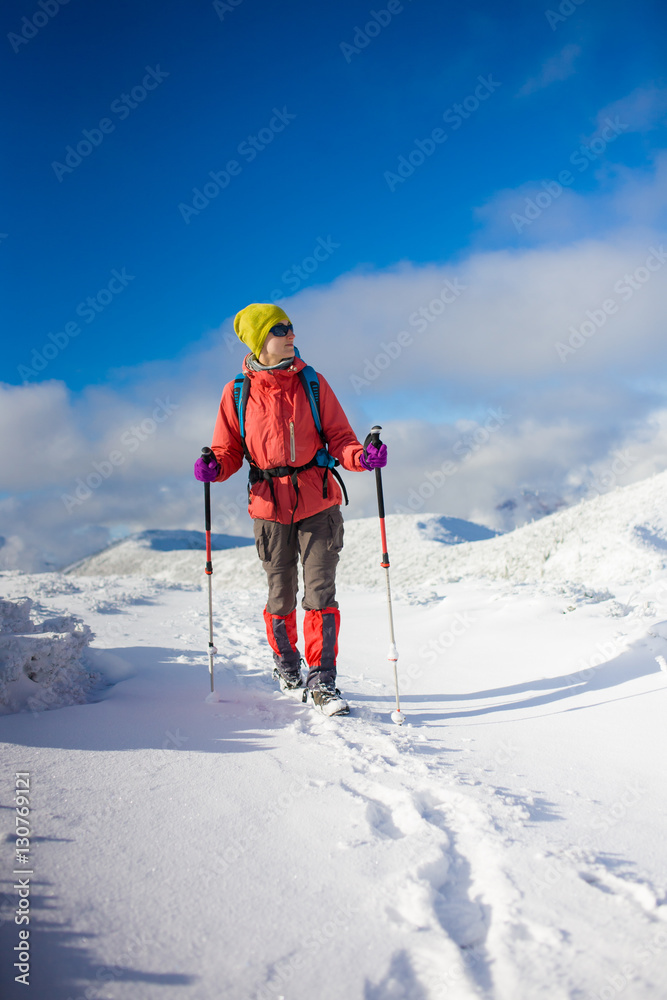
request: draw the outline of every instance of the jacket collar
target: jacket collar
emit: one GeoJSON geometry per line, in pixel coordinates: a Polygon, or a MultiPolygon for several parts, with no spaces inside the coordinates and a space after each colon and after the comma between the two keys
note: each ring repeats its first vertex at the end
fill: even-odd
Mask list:
{"type": "Polygon", "coordinates": [[[251,353],[244,358],[243,367],[243,374],[251,378],[259,377],[264,378],[268,376],[291,376],[307,367],[306,363],[299,356],[295,349],[295,357],[293,363],[290,367],[282,369],[270,369],[263,371],[256,371],[249,368],[247,364],[247,358],[252,357],[251,353]]]}

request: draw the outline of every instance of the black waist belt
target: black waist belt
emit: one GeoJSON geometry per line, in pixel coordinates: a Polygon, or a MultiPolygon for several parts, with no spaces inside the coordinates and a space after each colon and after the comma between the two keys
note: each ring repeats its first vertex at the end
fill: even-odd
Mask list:
{"type": "MultiPolygon", "coordinates": [[[[250,466],[248,488],[249,497],[252,485],[263,480],[269,483],[272,501],[277,510],[277,503],[274,490],[273,479],[289,476],[295,492],[296,500],[293,510],[290,525],[289,540],[291,536],[294,521],[294,517],[299,500],[298,474],[314,467],[323,468],[323,498],[328,498],[328,480],[329,466],[319,466],[316,455],[306,464],[298,467],[286,466],[267,469],[261,469],[251,461],[250,466]]],[[[340,485],[347,505],[349,501],[345,486],[341,477],[335,468],[330,469],[340,485]]]]}

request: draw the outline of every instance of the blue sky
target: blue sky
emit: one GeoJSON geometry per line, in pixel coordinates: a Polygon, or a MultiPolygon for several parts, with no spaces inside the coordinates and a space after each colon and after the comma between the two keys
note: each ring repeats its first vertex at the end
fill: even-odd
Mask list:
{"type": "MultiPolygon", "coordinates": [[[[597,110],[664,71],[665,13],[657,3],[603,5],[587,0],[552,31],[541,5],[533,3],[467,5],[408,0],[366,48],[346,57],[341,50],[371,18],[364,2],[275,4],[249,0],[218,14],[211,2],[86,4],[72,0],[32,39],[4,57],[7,90],[15,95],[9,112],[7,184],[16,194],[4,214],[10,327],[21,334],[10,342],[3,379],[19,383],[26,350],[76,318],[76,305],[106,286],[114,267],[135,275],[125,294],[84,329],[85,335],[45,373],[75,389],[107,380],[110,369],[177,355],[241,306],[286,286],[280,276],[311,254],[319,235],[340,244],[312,280],[328,281],[360,265],[382,268],[404,259],[416,262],[448,261],[479,237],[473,210],[500,189],[516,187],[530,177],[553,177],[584,134],[593,133],[597,110]],[[435,128],[443,125],[451,134],[414,176],[391,192],[383,176],[435,128]],[[211,204],[186,224],[177,209],[234,157],[243,170],[211,204]],[[517,99],[520,88],[566,45],[580,47],[570,77],[517,99]],[[106,116],[116,128],[60,182],[52,166],[106,116]],[[502,84],[456,132],[442,121],[443,112],[473,93],[481,75],[502,84]],[[296,116],[251,163],[236,151],[243,140],[269,126],[274,106],[296,116]],[[169,75],[133,109],[120,96],[141,85],[148,65],[169,75]],[[126,117],[108,110],[116,100],[126,117]]],[[[15,32],[30,9],[23,1],[4,5],[3,29],[15,32]]],[[[624,163],[643,163],[647,145],[635,136],[622,138],[624,163]]],[[[577,182],[580,193],[596,186],[591,170],[577,182]]],[[[522,242],[508,226],[504,244],[522,242]]]]}
{"type": "MultiPolygon", "coordinates": [[[[620,341],[589,342],[564,366],[554,352],[555,333],[545,333],[548,351],[535,353],[535,327],[563,303],[562,331],[585,322],[629,264],[638,267],[665,230],[665,9],[659,2],[448,3],[420,0],[371,5],[351,0],[336,3],[200,2],[36,3],[8,1],[3,7],[3,90],[13,96],[6,110],[2,236],[5,341],[1,376],[19,457],[28,428],[50,454],[53,468],[44,482],[19,473],[5,475],[4,491],[44,510],[45,530],[55,530],[54,500],[107,449],[110,425],[120,429],[162,389],[180,400],[178,415],[145,451],[184,456],[167,476],[175,506],[140,503],[141,515],[133,518],[114,493],[132,495],[134,480],[108,482],[63,530],[88,537],[163,521],[196,526],[186,451],[209,436],[222,384],[237,372],[242,355],[229,335],[231,316],[250,301],[280,298],[293,316],[302,354],[329,375],[361,437],[366,420],[396,420],[396,462],[419,479],[466,429],[460,421],[483,422],[489,407],[512,404],[516,452],[531,418],[546,436],[559,423],[581,424],[578,446],[567,446],[553,477],[539,463],[516,466],[499,487],[496,466],[480,470],[478,479],[432,501],[453,513],[486,517],[501,493],[530,482],[561,492],[663,406],[665,388],[655,380],[663,275],[636,294],[620,320],[609,317],[620,341]],[[390,369],[356,388],[353,380],[423,305],[426,284],[463,283],[473,282],[390,369]],[[435,453],[409,449],[410,426],[439,442],[435,453]],[[547,207],[516,227],[528,198],[547,207]],[[570,169],[573,180],[548,202],[560,172],[570,169]],[[62,481],[58,478],[53,426],[59,429],[62,481]],[[195,201],[195,189],[216,192],[208,204],[195,201]],[[626,348],[639,327],[644,347],[626,348]],[[529,292],[520,275],[535,274],[529,292]],[[590,151],[583,170],[581,145],[590,151]]],[[[10,531],[24,532],[15,508],[5,508],[10,531]]],[[[365,484],[355,514],[370,512],[365,484]]],[[[637,458],[633,474],[650,469],[637,458]]]]}

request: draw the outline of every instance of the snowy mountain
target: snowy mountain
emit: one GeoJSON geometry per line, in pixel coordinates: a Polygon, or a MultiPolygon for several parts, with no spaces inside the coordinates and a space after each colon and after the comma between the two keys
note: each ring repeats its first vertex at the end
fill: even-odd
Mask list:
{"type": "Polygon", "coordinates": [[[482,547],[466,545],[447,553],[447,579],[478,577],[526,582],[543,581],[553,583],[564,581],[589,586],[607,586],[614,583],[642,582],[667,568],[667,471],[648,479],[586,500],[491,540],[482,547]]]}
{"type": "MultiPolygon", "coordinates": [[[[140,566],[140,560],[155,552],[170,553],[182,551],[194,551],[201,552],[206,550],[205,532],[192,530],[149,529],[129,535],[112,543],[99,552],[79,560],[65,568],[64,572],[73,573],[86,573],[88,568],[94,566],[99,567],[98,572],[103,572],[106,565],[123,565],[127,559],[128,565],[140,566]]],[[[221,551],[225,549],[254,545],[254,540],[250,537],[211,533],[212,551],[221,551]]]]}
{"type": "MultiPolygon", "coordinates": [[[[433,514],[387,515],[386,522],[393,578],[398,588],[438,587],[461,579],[483,579],[555,584],[566,583],[596,588],[642,580],[667,568],[667,471],[651,478],[582,502],[502,535],[465,520],[433,514]]],[[[201,552],[190,545],[191,537],[204,538],[199,532],[145,532],[121,541],[65,570],[78,575],[142,574],[166,581],[198,583],[204,570],[201,552]]],[[[338,579],[343,586],[379,586],[384,574],[379,564],[379,530],[377,518],[347,519],[338,579]]],[[[222,540],[214,565],[214,585],[218,586],[231,577],[245,580],[247,586],[261,587],[265,579],[251,539],[219,536],[222,540]]]]}
{"type": "MultiPolygon", "coordinates": [[[[117,542],[95,555],[82,560],[67,568],[64,573],[80,575],[143,575],[165,580],[194,583],[201,582],[204,562],[200,551],[204,546],[204,534],[197,532],[146,531],[117,542]],[[190,544],[194,535],[201,545],[190,544]]],[[[411,562],[413,553],[419,563],[427,553],[436,559],[446,547],[493,538],[497,533],[485,527],[462,519],[432,514],[418,515],[388,515],[386,519],[393,549],[411,562]]],[[[379,522],[376,518],[350,519],[345,522],[346,544],[342,554],[338,580],[352,584],[377,579],[379,562],[379,522]]],[[[263,586],[265,576],[254,547],[254,539],[234,536],[213,536],[218,539],[214,561],[214,585],[235,575],[244,580],[247,586],[263,586]]]]}
{"type": "MultiPolygon", "coordinates": [[[[208,704],[208,616],[199,533],[146,532],[122,541],[60,574],[0,573],[0,670],[8,684],[0,748],[6,805],[0,812],[7,861],[0,883],[0,953],[28,968],[33,997],[133,1000],[582,1000],[610,997],[657,1000],[667,995],[667,554],[667,473],[555,513],[504,535],[438,514],[387,517],[403,728],[391,723],[396,694],[389,662],[387,607],[377,519],[348,520],[338,590],[342,618],[338,682],[353,708],[348,719],[328,719],[276,690],[263,624],[265,581],[251,538],[214,554],[215,687],[221,701],[208,704]],[[21,904],[17,878],[30,887],[29,949],[13,918],[21,904]]],[[[7,961],[0,974],[3,999],[24,996],[7,961]]]]}
{"type": "MultiPolygon", "coordinates": [[[[64,569],[64,573],[81,575],[138,574],[147,576],[172,571],[171,579],[179,579],[182,562],[182,554],[186,554],[185,565],[199,568],[197,579],[201,577],[202,555],[206,548],[204,532],[192,530],[149,529],[118,540],[97,553],[77,561],[64,569]]],[[[254,546],[254,539],[250,537],[211,533],[212,550],[218,552],[229,549],[254,546]]]]}
{"type": "Polygon", "coordinates": [[[496,505],[495,509],[499,514],[504,531],[509,531],[518,526],[540,519],[568,506],[568,501],[553,492],[541,490],[532,490],[525,488],[520,490],[500,503],[496,505]]]}

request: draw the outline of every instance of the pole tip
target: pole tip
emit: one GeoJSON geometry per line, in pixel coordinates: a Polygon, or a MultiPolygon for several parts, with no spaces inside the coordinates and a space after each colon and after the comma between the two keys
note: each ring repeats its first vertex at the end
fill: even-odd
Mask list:
{"type": "Polygon", "coordinates": [[[393,722],[397,725],[403,725],[405,721],[405,715],[399,710],[398,710],[391,713],[391,718],[393,722]]]}

